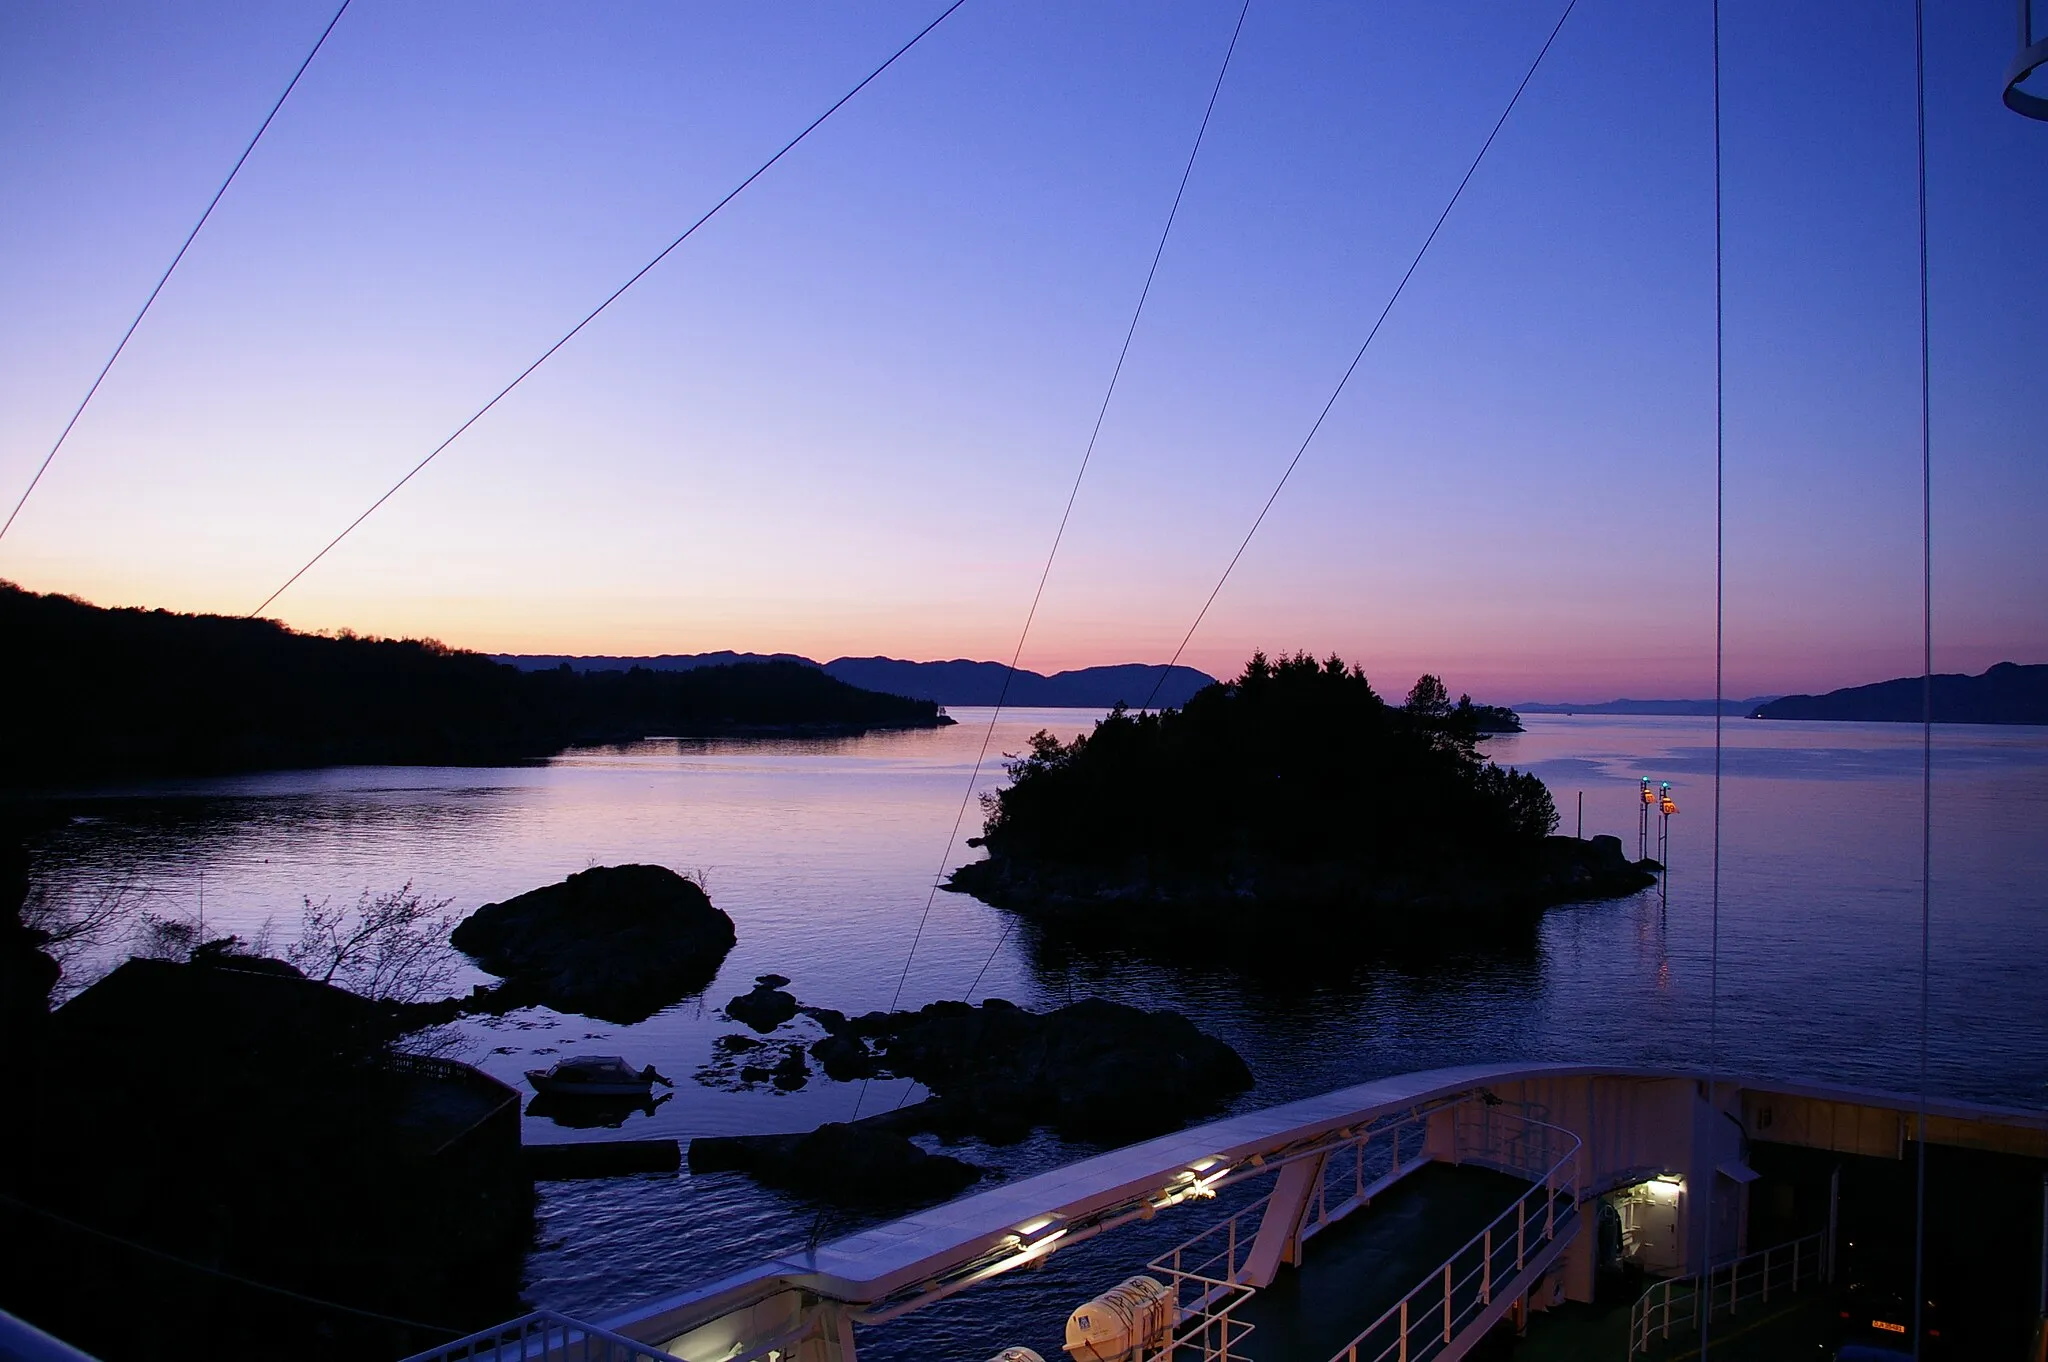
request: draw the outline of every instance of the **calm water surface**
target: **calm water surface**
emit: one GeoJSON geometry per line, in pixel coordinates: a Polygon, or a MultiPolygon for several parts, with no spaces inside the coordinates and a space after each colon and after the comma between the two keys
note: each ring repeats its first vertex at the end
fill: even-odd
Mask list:
{"type": "MultiPolygon", "coordinates": [[[[1087,995],[1182,1009],[1241,1050],[1259,1081],[1244,1105],[1263,1105],[1390,1073],[1462,1062],[1531,1058],[1700,1067],[1712,1028],[1726,1069],[1911,1089],[1919,1065],[1920,731],[1912,726],[1728,722],[1725,732],[1717,1008],[1708,1008],[1712,928],[1713,725],[1711,719],[1538,716],[1488,750],[1548,782],[1569,832],[1583,790],[1586,833],[1617,833],[1634,852],[1636,778],[1671,780],[1681,811],[1673,821],[1668,894],[1552,910],[1528,936],[1445,958],[1372,961],[1256,979],[1122,955],[1072,956],[965,896],[937,893],[903,988],[904,1006],[976,992],[1042,1008],[1087,995]]],[[[954,728],[819,742],[649,743],[516,769],[342,768],[135,787],[78,798],[74,822],[39,848],[39,875],[57,893],[84,896],[127,885],[158,913],[204,911],[208,932],[294,934],[302,901],[413,886],[464,911],[595,865],[641,860],[704,873],[714,900],[737,922],[740,942],[706,995],[624,1028],[534,1009],[468,1032],[472,1059],[508,1082],[559,1054],[620,1053],[678,1078],[676,1095],[615,1133],[676,1136],[797,1129],[852,1114],[858,1088],[821,1080],[799,1094],[725,1093],[689,1081],[719,1035],[736,1030],[716,1012],[759,973],[782,972],[802,1000],[855,1012],[889,1005],[937,871],[970,857],[978,810],[949,838],[989,716],[969,708],[954,728]]],[[[2048,1107],[2048,1016],[2034,982],[2048,929],[2048,729],[1938,728],[1934,780],[1930,1084],[1937,1092],[2030,1107],[2048,1107]]],[[[814,1211],[737,1176],[680,1177],[547,1185],[528,1296],[561,1309],[598,1313],[735,1269],[810,1235],[814,1211]]],[[[966,1311],[937,1311],[873,1341],[877,1356],[984,1343],[966,1311]]],[[[1041,1136],[1014,1147],[955,1151],[1008,1177],[1088,1152],[1041,1136]]],[[[1095,716],[1075,710],[1005,713],[992,750],[1018,751],[1036,728],[1081,732],[1095,716]]],[[[1006,1290],[1071,1304],[1078,1264],[1006,1290]]],[[[527,1117],[530,1141],[612,1136],[527,1117]]],[[[875,1084],[865,1110],[898,1102],[902,1086],[875,1084]]]]}

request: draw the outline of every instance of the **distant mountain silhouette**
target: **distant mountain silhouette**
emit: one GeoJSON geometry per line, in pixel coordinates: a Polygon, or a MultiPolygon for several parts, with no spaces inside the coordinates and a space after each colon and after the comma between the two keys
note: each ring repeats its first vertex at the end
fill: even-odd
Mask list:
{"type": "Polygon", "coordinates": [[[764,654],[721,650],[699,654],[669,654],[642,657],[563,655],[495,655],[493,660],[526,671],[553,670],[566,665],[577,671],[628,671],[636,667],[656,671],[687,671],[704,667],[779,662],[794,662],[813,667],[819,665],[811,659],[788,653],[764,654]]]}
{"type": "MultiPolygon", "coordinates": [[[[1621,698],[1610,701],[1586,703],[1525,703],[1512,706],[1517,713],[1530,714],[1668,716],[1711,716],[1715,711],[1715,701],[1710,699],[1645,700],[1621,698]]],[[[1739,699],[1723,699],[1720,703],[1723,716],[1752,715],[1759,706],[1777,698],[1769,695],[1739,699]]]]}
{"type": "MultiPolygon", "coordinates": [[[[1177,707],[1216,679],[1196,669],[1176,665],[1162,682],[1160,665],[1129,663],[1063,671],[1049,676],[1020,668],[1010,680],[1004,703],[1011,706],[1108,708],[1120,702],[1135,708],[1151,700],[1157,707],[1177,707]]],[[[836,659],[823,667],[829,675],[859,687],[952,705],[993,705],[1003,693],[1005,665],[964,660],[911,662],[881,657],[836,659]]]]}
{"type": "MultiPolygon", "coordinates": [[[[2048,725],[2048,665],[2025,665],[2003,662],[1992,666],[1983,675],[1937,674],[1932,679],[1932,719],[1939,723],[2048,725]]],[[[1914,676],[1832,691],[1823,695],[1790,695],[1760,706],[1752,713],[1755,718],[1884,722],[1920,722],[1923,716],[1923,678],[1914,676]]]]}
{"type": "Polygon", "coordinates": [[[937,726],[949,723],[933,702],[865,691],[805,665],[783,660],[708,666],[688,671],[516,669],[432,641],[305,635],[268,620],[98,607],[70,597],[34,594],[0,581],[0,637],[9,645],[9,704],[0,708],[0,789],[138,775],[175,775],[342,764],[498,764],[546,757],[569,746],[663,736],[937,726]]]}
{"type": "Polygon", "coordinates": [[[578,671],[624,671],[634,667],[664,671],[684,671],[706,666],[771,661],[793,661],[820,668],[833,678],[864,689],[956,706],[993,706],[1001,695],[1006,706],[1108,708],[1120,702],[1135,707],[1144,704],[1158,682],[1155,706],[1177,707],[1215,679],[1196,669],[1176,665],[1162,683],[1158,665],[1133,663],[1076,669],[1049,675],[1018,669],[1004,694],[1005,665],[997,662],[962,660],[918,662],[881,657],[842,657],[823,664],[793,654],[715,653],[637,657],[604,656],[500,655],[496,660],[530,671],[554,669],[565,664],[578,671]]]}

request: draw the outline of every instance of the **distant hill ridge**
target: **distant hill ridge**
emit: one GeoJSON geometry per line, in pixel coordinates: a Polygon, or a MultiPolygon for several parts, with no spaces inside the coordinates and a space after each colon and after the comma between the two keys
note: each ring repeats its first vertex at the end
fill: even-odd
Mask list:
{"type": "Polygon", "coordinates": [[[795,662],[820,669],[833,678],[863,689],[956,706],[990,706],[998,702],[1017,707],[1109,708],[1120,701],[1134,708],[1145,703],[1158,682],[1157,706],[1177,707],[1216,679],[1194,668],[1175,665],[1162,683],[1158,664],[1131,663],[1075,669],[1047,675],[1019,668],[1004,691],[1006,667],[999,662],[965,660],[919,662],[882,657],[842,657],[823,664],[797,655],[721,652],[643,656],[498,655],[496,660],[528,671],[551,670],[566,665],[577,671],[622,671],[637,667],[661,671],[684,671],[709,666],[772,661],[795,662]]]}
{"type": "MultiPolygon", "coordinates": [[[[1991,666],[1983,675],[1937,674],[1932,678],[1932,719],[1941,723],[2048,725],[2048,665],[2020,665],[2008,661],[1991,666]]],[[[1822,695],[1789,695],[1759,706],[1752,712],[1755,718],[1879,722],[1921,722],[1923,715],[1923,677],[1914,676],[1836,690],[1822,695]]]]}

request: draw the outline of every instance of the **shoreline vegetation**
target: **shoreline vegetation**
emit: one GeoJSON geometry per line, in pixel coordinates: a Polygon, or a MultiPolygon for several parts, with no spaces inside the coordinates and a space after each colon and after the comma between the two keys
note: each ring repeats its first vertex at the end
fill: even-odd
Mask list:
{"type": "Polygon", "coordinates": [[[1550,792],[1535,776],[1485,760],[1478,744],[1501,723],[1500,712],[1449,697],[1439,679],[1425,675],[1398,706],[1383,701],[1357,666],[1301,654],[1273,661],[1258,653],[1236,680],[1203,690],[1181,709],[1141,715],[1117,709],[1087,734],[1065,743],[1042,731],[1008,764],[1009,785],[984,797],[986,859],[958,868],[945,886],[1056,926],[1171,944],[1199,937],[1202,927],[1241,927],[1254,912],[1262,932],[1292,938],[1303,931],[1388,939],[1460,930],[1478,919],[1633,893],[1655,882],[1650,863],[1629,863],[1615,837],[1560,838],[1550,792]]]}
{"type": "Polygon", "coordinates": [[[853,734],[878,729],[935,727],[953,723],[935,702],[867,691],[793,662],[750,663],[686,671],[528,672],[433,641],[304,634],[268,620],[96,606],[65,596],[32,593],[0,581],[0,630],[15,657],[14,697],[0,731],[0,787],[31,787],[125,777],[194,775],[350,764],[506,765],[541,760],[572,747],[671,737],[853,734]]]}

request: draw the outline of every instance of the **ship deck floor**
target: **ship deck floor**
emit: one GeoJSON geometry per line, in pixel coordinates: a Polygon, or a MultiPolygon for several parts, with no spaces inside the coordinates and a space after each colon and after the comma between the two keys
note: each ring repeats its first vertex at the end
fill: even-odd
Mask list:
{"type": "Polygon", "coordinates": [[[1284,1268],[1271,1286],[1256,1293],[1236,1314],[1254,1327],[1243,1349],[1256,1362],[1327,1362],[1503,1211],[1530,1186],[1526,1181],[1489,1170],[1432,1163],[1410,1174],[1369,1205],[1337,1222],[1307,1242],[1301,1268],[1284,1268]]]}
{"type": "MultiPolygon", "coordinates": [[[[1767,1362],[1830,1356],[1835,1320],[1826,1295],[1816,1290],[1747,1307],[1732,1317],[1717,1313],[1709,1341],[1715,1362],[1767,1362]]],[[[1484,1356],[1522,1362],[1626,1362],[1629,1308],[1626,1302],[1590,1306],[1574,1304],[1532,1316],[1527,1336],[1484,1356]]],[[[1669,1340],[1656,1340],[1647,1355],[1648,1362],[1694,1362],[1702,1356],[1697,1331],[1676,1329],[1669,1340]]]]}

